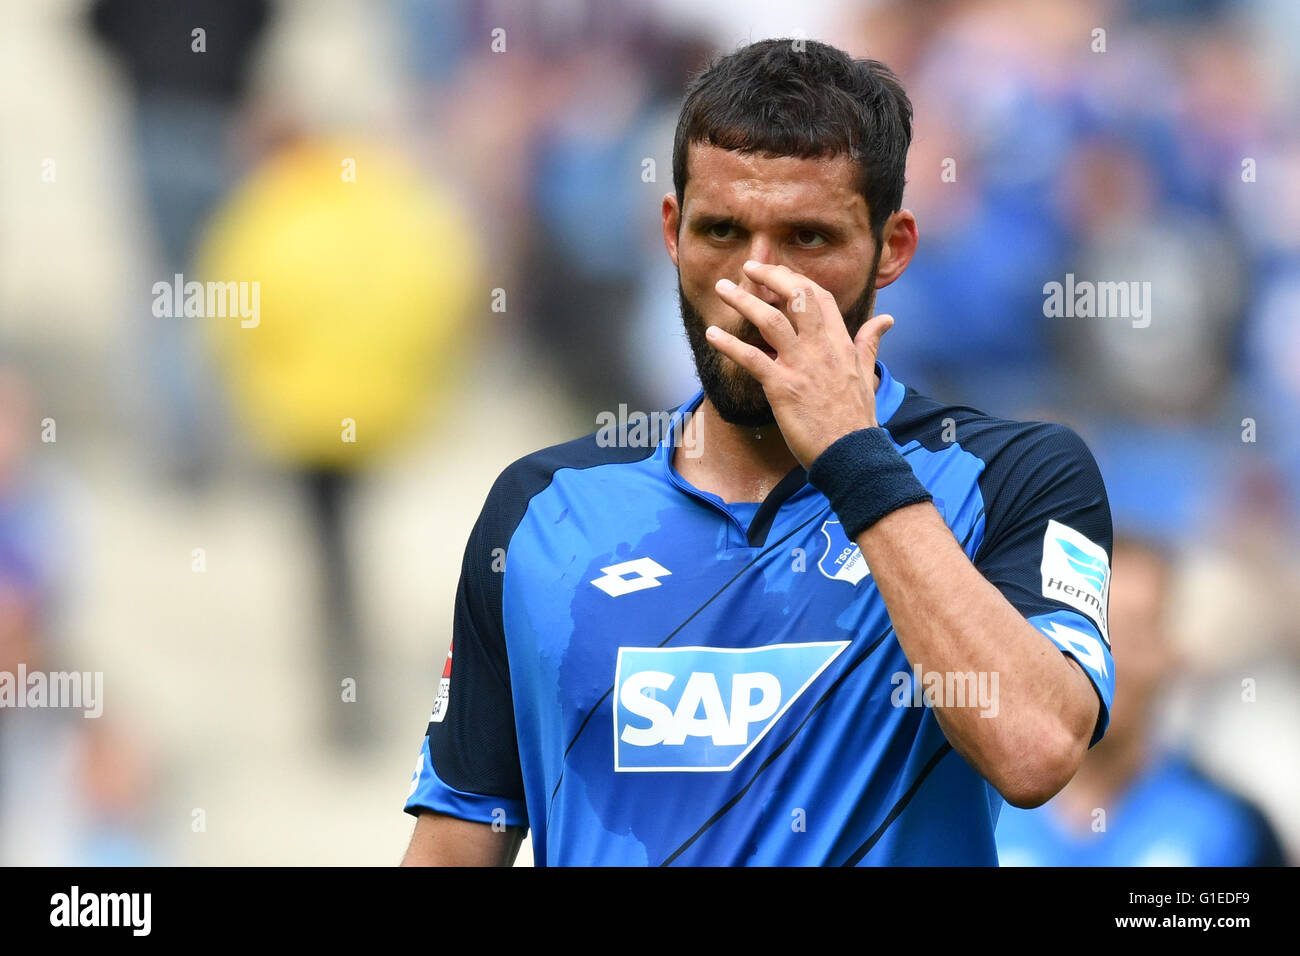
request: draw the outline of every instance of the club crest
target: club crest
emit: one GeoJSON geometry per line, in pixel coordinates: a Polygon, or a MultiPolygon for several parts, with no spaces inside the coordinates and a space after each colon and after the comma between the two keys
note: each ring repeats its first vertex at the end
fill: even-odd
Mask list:
{"type": "Polygon", "coordinates": [[[821,531],[827,541],[826,551],[818,562],[818,567],[822,574],[832,580],[844,581],[855,586],[871,572],[859,547],[848,539],[838,520],[828,519],[822,524],[821,531]]]}

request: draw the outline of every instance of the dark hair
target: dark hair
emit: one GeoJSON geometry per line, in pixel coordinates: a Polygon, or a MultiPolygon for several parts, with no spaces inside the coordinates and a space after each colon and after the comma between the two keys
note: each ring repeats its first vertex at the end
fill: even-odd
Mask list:
{"type": "Polygon", "coordinates": [[[807,158],[848,154],[859,166],[858,188],[868,206],[872,234],[878,241],[888,216],[901,208],[907,152],[911,141],[912,106],[896,75],[879,60],[853,58],[837,48],[817,41],[785,38],[757,41],[713,61],[690,81],[675,132],[673,151],[673,179],[679,206],[683,203],[687,176],[687,150],[690,143],[704,143],[731,150],[807,158]]]}

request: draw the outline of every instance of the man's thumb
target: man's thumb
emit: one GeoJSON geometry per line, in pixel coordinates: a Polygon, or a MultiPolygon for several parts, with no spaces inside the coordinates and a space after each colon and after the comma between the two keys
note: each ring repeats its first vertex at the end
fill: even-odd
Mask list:
{"type": "Polygon", "coordinates": [[[887,314],[880,314],[872,317],[860,328],[854,340],[855,347],[864,362],[874,363],[878,355],[881,341],[884,335],[894,324],[894,318],[887,314]]]}

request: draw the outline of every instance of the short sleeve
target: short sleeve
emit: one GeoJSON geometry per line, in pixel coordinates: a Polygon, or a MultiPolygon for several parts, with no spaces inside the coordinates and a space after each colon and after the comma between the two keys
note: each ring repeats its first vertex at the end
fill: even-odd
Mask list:
{"type": "Polygon", "coordinates": [[[1114,691],[1114,671],[1107,621],[1113,529],[1109,505],[1101,475],[1092,454],[1079,436],[1065,426],[1035,423],[1009,439],[989,461],[980,486],[986,502],[985,535],[974,557],[975,566],[1033,626],[1079,663],[1094,685],[1101,704],[1090,746],[1100,740],[1108,724],[1114,691]]]}
{"type": "Polygon", "coordinates": [[[477,822],[528,826],[519,759],[507,652],[501,612],[501,587],[508,541],[491,493],[466,546],[454,606],[452,641],[438,680],[437,692],[404,810],[415,815],[426,809],[477,822]]]}

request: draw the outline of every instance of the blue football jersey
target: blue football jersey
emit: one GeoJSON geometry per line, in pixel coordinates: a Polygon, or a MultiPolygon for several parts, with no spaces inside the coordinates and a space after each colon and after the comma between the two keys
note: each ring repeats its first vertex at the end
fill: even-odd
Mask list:
{"type": "Polygon", "coordinates": [[[1112,800],[1104,818],[1095,818],[1101,825],[1094,831],[1092,818],[1083,830],[1067,826],[1053,800],[1031,811],[1008,807],[998,822],[996,837],[1002,866],[1284,866],[1283,848],[1270,823],[1257,806],[1201,773],[1184,755],[1173,753],[1154,760],[1112,800]]]}
{"type": "MultiPolygon", "coordinates": [[[[679,427],[661,439],[610,441],[602,431],[522,457],[498,477],[469,538],[456,597],[452,640],[405,809],[414,814],[425,808],[472,821],[530,828],[538,865],[997,865],[994,830],[1003,799],[948,743],[898,641],[864,555],[842,530],[826,499],[796,466],[762,503],[729,503],[686,482],[671,465],[679,427]]],[[[1058,424],[1010,421],[932,400],[898,382],[878,362],[877,416],[972,562],[1045,637],[1084,667],[1101,701],[1093,743],[1105,732],[1115,683],[1106,620],[1113,529],[1104,486],[1093,457],[1076,433],[1058,424]]],[[[676,426],[704,399],[701,391],[671,414],[676,426]]]]}

